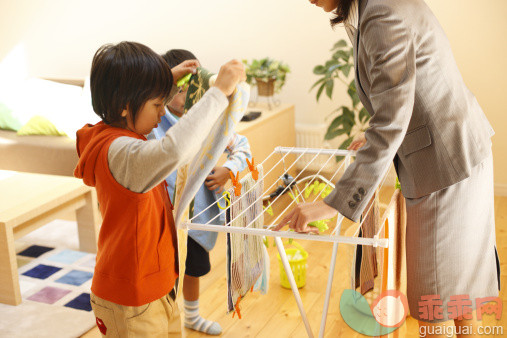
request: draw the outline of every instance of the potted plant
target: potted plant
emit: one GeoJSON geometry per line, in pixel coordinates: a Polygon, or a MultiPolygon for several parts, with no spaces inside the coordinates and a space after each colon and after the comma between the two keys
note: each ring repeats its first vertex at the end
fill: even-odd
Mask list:
{"type": "MultiPolygon", "coordinates": [[[[357,94],[354,79],[349,82],[349,75],[354,68],[353,61],[353,49],[349,46],[345,40],[340,40],[335,44],[331,50],[332,54],[331,59],[327,60],[323,65],[317,65],[312,72],[320,77],[313,85],[310,90],[317,88],[316,100],[318,101],[324,91],[331,100],[336,79],[344,85],[351,100],[350,105],[341,105],[329,115],[334,117],[329,125],[325,136],[325,140],[331,140],[341,135],[345,135],[345,140],[340,144],[339,149],[346,149],[351,143],[356,135],[367,129],[370,116],[366,109],[360,104],[360,100],[357,94]]],[[[336,160],[340,161],[343,157],[337,156],[336,160]]]]}
{"type": "Polygon", "coordinates": [[[252,85],[257,87],[259,96],[273,96],[274,94],[279,92],[285,83],[286,73],[290,72],[290,69],[288,65],[282,62],[267,57],[259,60],[253,59],[250,64],[247,60],[243,60],[245,67],[247,78],[247,82],[252,85]]]}

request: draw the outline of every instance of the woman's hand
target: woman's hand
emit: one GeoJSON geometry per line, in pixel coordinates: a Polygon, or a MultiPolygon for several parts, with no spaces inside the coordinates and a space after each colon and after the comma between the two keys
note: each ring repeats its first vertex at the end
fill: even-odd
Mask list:
{"type": "Polygon", "coordinates": [[[357,150],[366,144],[366,140],[364,132],[361,132],[355,136],[352,142],[347,149],[348,150],[357,150]]]}
{"type": "Polygon", "coordinates": [[[218,194],[219,192],[220,194],[223,190],[224,185],[226,184],[230,177],[230,173],[229,175],[230,170],[226,167],[217,167],[213,168],[213,173],[209,175],[206,179],[205,184],[208,189],[212,191],[213,191],[218,188],[219,188],[218,194]]]}
{"type": "Polygon", "coordinates": [[[176,84],[179,79],[186,75],[190,73],[195,74],[197,69],[200,65],[198,61],[199,60],[186,60],[171,69],[174,84],[176,84]]]}
{"type": "Polygon", "coordinates": [[[214,86],[221,90],[227,97],[231,95],[239,82],[246,81],[246,75],[243,63],[237,60],[231,60],[225,64],[221,67],[216,80],[214,86]]]}
{"type": "Polygon", "coordinates": [[[286,215],[279,224],[274,227],[273,230],[277,231],[289,224],[289,228],[298,232],[309,233],[307,232],[318,233],[318,229],[314,227],[308,227],[308,223],[319,220],[332,218],[337,214],[337,210],[329,206],[322,201],[311,203],[303,203],[299,204],[286,215]]]}

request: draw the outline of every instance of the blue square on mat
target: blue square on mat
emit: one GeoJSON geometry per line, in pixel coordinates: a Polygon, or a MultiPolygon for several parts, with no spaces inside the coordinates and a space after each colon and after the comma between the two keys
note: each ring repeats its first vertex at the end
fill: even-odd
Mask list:
{"type": "Polygon", "coordinates": [[[89,272],[76,270],[73,270],[56,280],[56,282],[66,284],[78,286],[82,285],[84,283],[89,280],[93,277],[93,273],[89,272]]]}
{"type": "Polygon", "coordinates": [[[87,255],[87,253],[77,251],[69,250],[64,250],[60,252],[49,257],[47,257],[47,260],[60,263],[67,264],[71,264],[75,262],[83,257],[87,255]]]}
{"type": "Polygon", "coordinates": [[[18,255],[36,258],[49,251],[53,250],[54,248],[36,245],[33,245],[18,253],[18,255]]]}
{"type": "Polygon", "coordinates": [[[43,264],[39,264],[33,268],[23,273],[22,275],[40,279],[45,279],[62,269],[57,267],[45,265],[43,264]]]}
{"type": "Polygon", "coordinates": [[[67,307],[73,308],[75,309],[87,311],[91,311],[90,297],[90,293],[82,293],[77,297],[66,304],[64,305],[67,307]]]}

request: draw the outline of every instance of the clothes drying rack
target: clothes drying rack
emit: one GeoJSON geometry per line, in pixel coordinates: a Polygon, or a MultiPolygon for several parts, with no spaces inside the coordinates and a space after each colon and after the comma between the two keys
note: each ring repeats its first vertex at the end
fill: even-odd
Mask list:
{"type": "MultiPolygon", "coordinates": [[[[304,201],[304,190],[299,189],[297,184],[305,182],[310,186],[317,178],[325,183],[324,191],[328,186],[334,188],[333,181],[338,180],[337,176],[341,169],[346,169],[355,155],[355,151],[316,148],[276,147],[260,164],[264,166],[267,160],[276,155],[281,157],[277,163],[270,168],[264,168],[264,179],[274,174],[273,169],[279,165],[283,165],[284,173],[291,171],[296,171],[296,163],[301,162],[305,164],[304,168],[293,178],[294,184],[286,184],[283,190],[271,202],[272,206],[285,192],[291,192],[293,198],[289,205],[268,225],[261,229],[249,228],[256,218],[243,228],[226,226],[212,223],[218,219],[219,215],[204,224],[191,222],[207,209],[179,225],[189,230],[199,230],[260,236],[274,237],[277,248],[308,336],[314,337],[313,333],[308,320],[281,238],[329,242],[333,243],[332,255],[326,289],[325,299],[318,337],[323,337],[325,328],[331,293],[339,243],[358,245],[366,245],[387,248],[389,242],[388,238],[379,238],[383,225],[372,238],[355,238],[362,223],[357,223],[357,232],[352,236],[339,236],[344,216],[338,213],[336,220],[336,225],[330,234],[308,234],[289,231],[275,231],[271,230],[285,213],[293,208],[299,199],[304,201]],[[333,163],[336,156],[342,156],[343,160],[328,180],[323,175],[323,169],[333,163]],[[326,161],[320,161],[318,171],[308,176],[301,176],[316,159],[326,157],[326,161]],[[289,164],[290,158],[296,158],[289,164]]],[[[269,197],[269,193],[276,185],[279,180],[275,180],[254,203],[261,203],[269,197]]],[[[385,183],[387,172],[381,181],[380,187],[385,183]]],[[[305,200],[309,202],[315,202],[321,194],[317,194],[313,201],[305,200]]],[[[372,212],[373,202],[367,212],[372,212]]],[[[224,197],[222,197],[214,203],[220,203],[224,197]]],[[[245,210],[235,217],[240,217],[245,210]]]]}

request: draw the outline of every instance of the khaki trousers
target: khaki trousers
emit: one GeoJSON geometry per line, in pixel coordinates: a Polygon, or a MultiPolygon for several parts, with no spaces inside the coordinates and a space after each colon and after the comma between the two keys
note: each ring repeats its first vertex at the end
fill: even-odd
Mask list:
{"type": "Polygon", "coordinates": [[[179,309],[175,301],[174,291],[163,297],[150,303],[139,306],[124,306],[104,300],[91,293],[90,297],[92,309],[96,317],[97,326],[101,332],[103,337],[181,337],[181,326],[179,309]]]}

